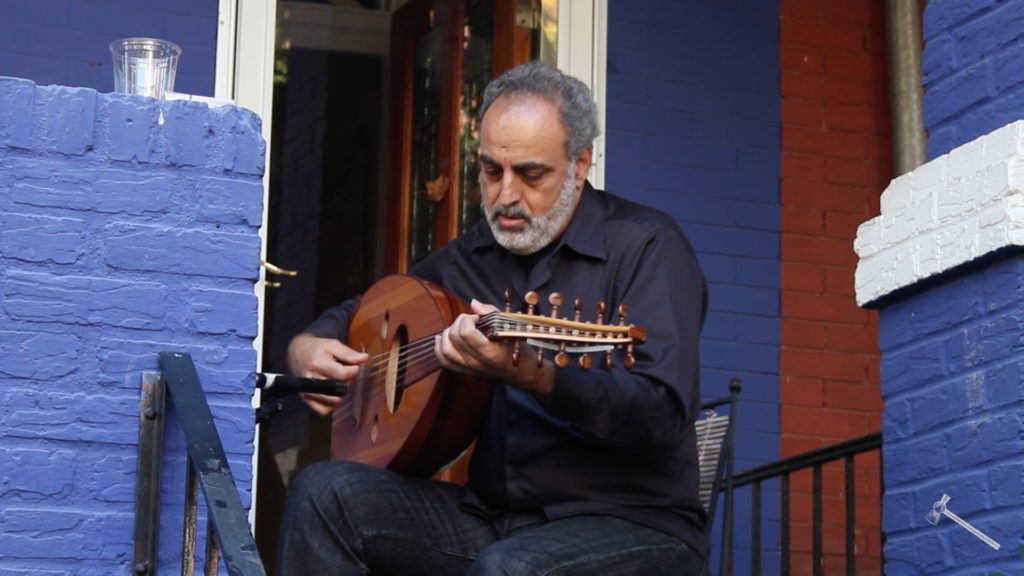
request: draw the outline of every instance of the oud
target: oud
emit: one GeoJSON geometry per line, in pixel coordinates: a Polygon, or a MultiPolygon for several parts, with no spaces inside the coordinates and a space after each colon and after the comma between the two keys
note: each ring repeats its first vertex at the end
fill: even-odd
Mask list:
{"type": "MultiPolygon", "coordinates": [[[[467,304],[443,287],[409,275],[390,275],[375,283],[363,296],[349,324],[348,346],[371,356],[349,384],[347,397],[332,414],[331,459],[353,460],[388,468],[407,475],[429,476],[458,457],[476,437],[490,399],[492,383],[442,369],[434,353],[434,338],[450,325],[460,313],[471,313],[467,304]]],[[[610,370],[614,348],[625,348],[624,367],[633,368],[633,346],[646,340],[646,331],[626,323],[627,309],[619,306],[620,324],[603,324],[604,305],[599,302],[596,322],[581,322],[581,303],[576,300],[572,319],[557,317],[563,299],[556,293],[549,296],[550,316],[534,315],[540,297],[534,292],[526,294],[527,313],[514,313],[506,295],[505,311],[483,315],[476,327],[491,339],[512,342],[514,363],[518,361],[522,341],[535,348],[539,364],[546,350],[551,350],[553,363],[561,369],[568,365],[570,356],[575,354],[581,367],[590,369],[592,352],[603,354],[603,366],[610,370]]]]}

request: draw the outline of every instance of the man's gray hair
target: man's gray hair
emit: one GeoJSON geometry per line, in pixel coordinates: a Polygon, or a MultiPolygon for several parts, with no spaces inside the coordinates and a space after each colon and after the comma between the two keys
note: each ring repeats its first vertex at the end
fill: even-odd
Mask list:
{"type": "Polygon", "coordinates": [[[600,133],[598,121],[597,107],[588,88],[579,80],[563,73],[556,68],[542,61],[532,61],[510,69],[489,83],[484,93],[480,114],[481,121],[492,104],[501,97],[530,94],[542,97],[555,104],[559,112],[562,123],[567,135],[566,148],[567,157],[571,161],[578,157],[584,150],[592,145],[594,140],[600,133]]]}

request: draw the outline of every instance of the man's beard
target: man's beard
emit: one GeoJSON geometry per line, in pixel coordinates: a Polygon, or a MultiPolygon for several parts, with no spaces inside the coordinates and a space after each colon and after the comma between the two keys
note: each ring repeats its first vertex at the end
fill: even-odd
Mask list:
{"type": "Polygon", "coordinates": [[[573,214],[576,202],[575,193],[575,173],[570,169],[567,173],[556,200],[544,215],[534,217],[518,204],[507,206],[496,204],[493,211],[488,210],[485,202],[483,208],[488,222],[495,238],[499,244],[514,254],[523,255],[533,254],[554,241],[563,230],[573,214]],[[503,228],[498,221],[498,216],[506,216],[524,219],[521,227],[515,230],[503,228]]]}

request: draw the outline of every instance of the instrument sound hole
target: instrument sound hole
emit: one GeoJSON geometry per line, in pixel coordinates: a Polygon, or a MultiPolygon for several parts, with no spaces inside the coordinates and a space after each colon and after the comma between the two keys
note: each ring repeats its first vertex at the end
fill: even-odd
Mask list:
{"type": "Polygon", "coordinates": [[[405,326],[400,326],[391,343],[388,359],[385,382],[385,388],[388,410],[392,415],[399,409],[405,386],[406,376],[408,370],[408,363],[417,361],[418,354],[414,351],[410,355],[408,349],[408,333],[405,326]]]}

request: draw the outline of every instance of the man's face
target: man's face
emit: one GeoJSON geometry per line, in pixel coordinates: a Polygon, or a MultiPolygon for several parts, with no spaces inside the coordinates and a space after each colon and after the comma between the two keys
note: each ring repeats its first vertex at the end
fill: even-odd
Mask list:
{"type": "Polygon", "coordinates": [[[587,150],[571,163],[565,156],[566,135],[555,105],[541,97],[527,95],[500,98],[491,105],[483,119],[481,127],[480,157],[481,167],[480,181],[485,214],[498,243],[515,254],[531,254],[541,249],[559,236],[568,224],[578,202],[589,166],[591,150],[587,150]]]}

